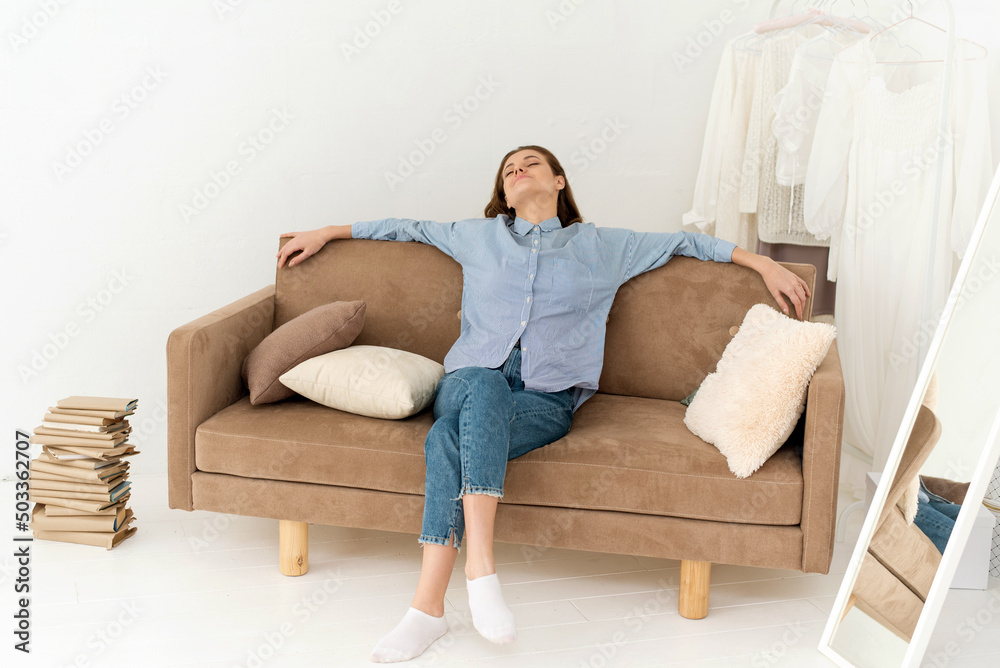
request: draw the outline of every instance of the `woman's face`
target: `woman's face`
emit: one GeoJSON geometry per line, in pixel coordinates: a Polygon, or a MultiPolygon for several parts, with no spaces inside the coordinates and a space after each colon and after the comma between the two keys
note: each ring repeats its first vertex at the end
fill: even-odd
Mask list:
{"type": "Polygon", "coordinates": [[[507,206],[516,209],[528,202],[534,202],[541,206],[558,201],[558,193],[565,185],[564,177],[555,175],[544,158],[535,150],[527,149],[512,154],[504,165],[503,184],[507,206]]]}

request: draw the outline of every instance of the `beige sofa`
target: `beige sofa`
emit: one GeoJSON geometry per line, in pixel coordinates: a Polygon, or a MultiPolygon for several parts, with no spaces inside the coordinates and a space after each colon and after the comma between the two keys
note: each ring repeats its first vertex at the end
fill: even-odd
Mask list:
{"type": "Polygon", "coordinates": [[[897,504],[906,489],[910,487],[940,438],[942,425],[931,409],[925,404],[919,410],[888,494],[887,498],[841,620],[854,605],[906,642],[910,642],[940,564],[942,555],[934,544],[916,524],[909,524],[897,504]]]}
{"type": "MultiPolygon", "coordinates": [[[[693,435],[682,422],[685,408],[680,402],[713,370],[748,309],[759,302],[777,306],[757,272],[738,265],[676,256],[664,266],[635,277],[620,288],[608,317],[601,389],[576,412],[570,432],[562,439],[510,461],[495,524],[495,540],[523,544],[529,558],[548,546],[681,560],[680,613],[692,619],[706,616],[711,562],[827,573],[832,555],[845,388],[836,343],[813,375],[802,420],[786,444],[748,479],[736,479],[717,449],[693,435]]],[[[338,411],[299,397],[252,407],[241,377],[242,359],[272,330],[316,306],[334,301],[364,299],[367,303],[365,327],[354,343],[405,349],[441,362],[460,332],[462,267],[433,246],[410,242],[350,239],[333,241],[299,266],[277,270],[276,283],[174,330],[167,340],[169,506],[279,519],[280,571],[291,576],[306,572],[308,523],[404,532],[417,536],[421,528],[425,469],[423,443],[433,421],[432,409],[403,420],[382,420],[338,411]]],[[[784,264],[813,286],[817,270],[810,264],[784,264]]]]}

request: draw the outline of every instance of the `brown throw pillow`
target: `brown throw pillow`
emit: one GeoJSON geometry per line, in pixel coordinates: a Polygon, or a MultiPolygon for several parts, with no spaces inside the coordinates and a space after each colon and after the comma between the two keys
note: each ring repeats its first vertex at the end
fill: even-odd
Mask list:
{"type": "Polygon", "coordinates": [[[941,497],[954,504],[962,505],[970,485],[969,481],[963,483],[941,478],[920,475],[919,478],[923,480],[924,485],[930,493],[934,494],[941,497]]]}
{"type": "Polygon", "coordinates": [[[242,367],[242,376],[249,389],[251,405],[256,405],[274,402],[293,396],[295,392],[281,383],[278,377],[309,358],[345,348],[352,344],[363,328],[367,303],[363,300],[335,302],[317,307],[284,324],[269,335],[245,358],[242,367]]]}

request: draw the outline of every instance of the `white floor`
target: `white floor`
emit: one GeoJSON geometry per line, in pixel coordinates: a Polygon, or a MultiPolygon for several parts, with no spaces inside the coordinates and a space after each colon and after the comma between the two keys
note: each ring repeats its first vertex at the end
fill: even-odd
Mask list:
{"type": "MultiPolygon", "coordinates": [[[[281,576],[277,566],[278,521],[168,509],[165,476],[132,476],[137,533],[114,550],[46,541],[33,541],[31,571],[31,657],[12,651],[11,617],[5,615],[5,666],[192,666],[235,667],[372,666],[367,657],[374,643],[397,623],[411,601],[419,570],[421,552],[414,535],[310,525],[310,572],[297,578],[281,576]]],[[[833,666],[816,648],[862,521],[859,513],[848,521],[848,540],[837,545],[830,575],[713,565],[709,616],[696,622],[678,616],[676,598],[679,569],[678,561],[554,549],[538,554],[513,544],[496,544],[497,573],[518,623],[519,640],[507,646],[492,645],[472,629],[464,586],[464,551],[460,554],[446,599],[446,615],[452,630],[418,659],[399,665],[554,666],[589,667],[616,666],[833,666]]],[[[1000,580],[992,579],[990,591],[951,590],[923,666],[963,668],[1000,665],[1000,580]]],[[[6,550],[1,578],[5,601],[12,601],[12,550],[6,550]]],[[[13,498],[13,482],[2,482],[4,498],[13,498]]]]}

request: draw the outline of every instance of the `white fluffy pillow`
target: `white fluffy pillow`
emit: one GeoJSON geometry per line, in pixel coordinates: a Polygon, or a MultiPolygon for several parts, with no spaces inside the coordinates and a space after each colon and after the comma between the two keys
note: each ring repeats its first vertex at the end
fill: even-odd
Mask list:
{"type": "Polygon", "coordinates": [[[443,365],[417,354],[392,348],[367,345],[355,345],[314,357],[302,362],[279,377],[280,382],[296,392],[323,405],[347,412],[379,418],[400,419],[419,413],[433,402],[437,385],[445,373],[443,365]]]}
{"type": "Polygon", "coordinates": [[[801,416],[809,383],[815,370],[825,357],[835,337],[836,328],[831,324],[799,321],[784,315],[766,304],[756,304],[748,311],[737,333],[727,346],[715,372],[706,377],[686,411],[684,423],[695,435],[716,446],[727,459],[730,470],[738,477],[745,478],[755,471],[785,443],[801,416]]]}

